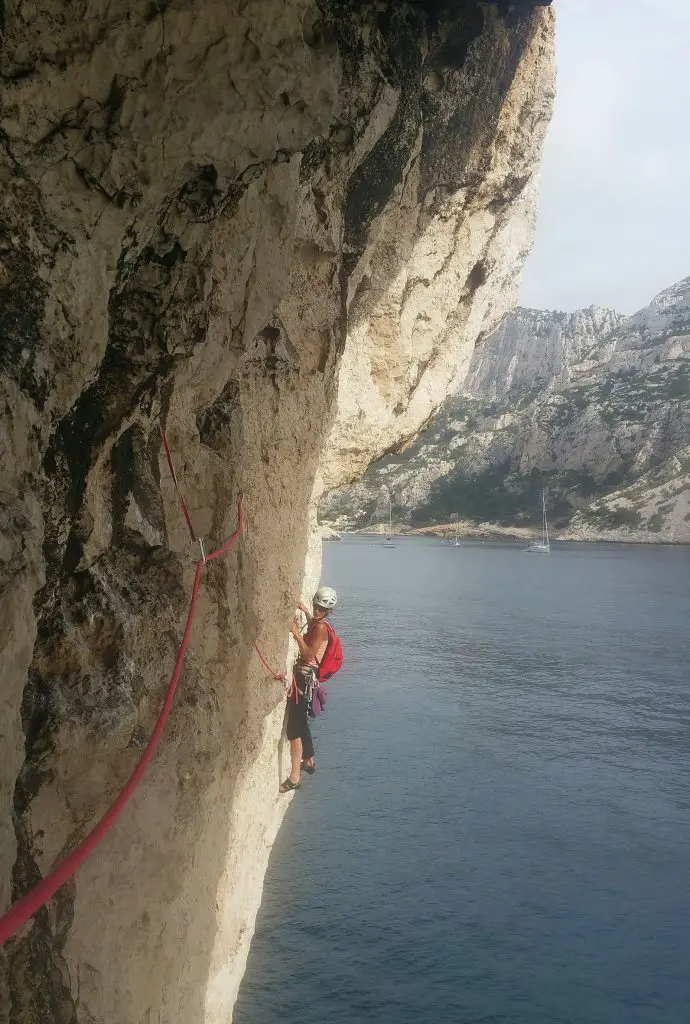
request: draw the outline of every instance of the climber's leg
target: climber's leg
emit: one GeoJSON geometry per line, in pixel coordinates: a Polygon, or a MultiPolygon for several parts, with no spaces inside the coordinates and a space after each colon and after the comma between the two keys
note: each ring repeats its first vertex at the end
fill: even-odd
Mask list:
{"type": "Polygon", "coordinates": [[[315,752],[308,717],[305,722],[304,730],[301,737],[302,743],[302,760],[306,766],[313,767],[314,763],[314,756],[315,752]]]}
{"type": "Polygon", "coordinates": [[[307,705],[305,700],[300,694],[296,702],[292,693],[288,699],[286,734],[290,742],[291,768],[289,780],[293,785],[299,783],[301,775],[301,764],[303,753],[303,737],[307,734],[311,742],[307,716],[307,705]]]}
{"type": "Polygon", "coordinates": [[[299,782],[301,773],[301,767],[303,743],[301,738],[297,738],[290,741],[291,755],[291,767],[290,778],[292,782],[299,782]]]}

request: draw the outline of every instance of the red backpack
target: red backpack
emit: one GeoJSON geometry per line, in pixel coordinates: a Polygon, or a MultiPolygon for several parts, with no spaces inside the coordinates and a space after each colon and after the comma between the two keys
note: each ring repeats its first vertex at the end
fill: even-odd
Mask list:
{"type": "Polygon", "coordinates": [[[320,684],[334,676],[341,668],[344,660],[342,642],[335,632],[333,625],[327,620],[322,620],[327,628],[328,634],[327,646],[322,659],[317,670],[317,677],[320,684]]]}

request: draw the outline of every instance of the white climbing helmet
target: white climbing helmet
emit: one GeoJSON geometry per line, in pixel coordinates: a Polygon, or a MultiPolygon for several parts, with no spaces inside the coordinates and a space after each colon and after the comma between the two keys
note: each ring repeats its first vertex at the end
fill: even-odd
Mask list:
{"type": "Polygon", "coordinates": [[[317,606],[323,609],[330,610],[334,608],[337,603],[337,596],[336,592],[333,588],[326,586],[321,586],[316,592],[313,599],[313,603],[317,606]]]}

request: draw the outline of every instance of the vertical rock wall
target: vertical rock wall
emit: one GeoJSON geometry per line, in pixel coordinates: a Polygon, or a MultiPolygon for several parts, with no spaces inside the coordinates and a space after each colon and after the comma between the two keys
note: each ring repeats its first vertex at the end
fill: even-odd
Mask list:
{"type": "Polygon", "coordinates": [[[12,1022],[142,1024],[228,1020],[245,962],[268,854],[286,804],[276,793],[281,770],[282,687],[265,675],[252,652],[258,639],[275,665],[286,665],[286,626],[306,575],[313,582],[312,496],[322,477],[337,482],[421,424],[487,323],[503,309],[530,236],[532,181],[551,97],[551,15],[543,7],[474,3],[365,3],[337,0],[63,3],[42,0],[11,5],[4,15],[0,131],[0,728],[0,900],[3,908],[40,877],[92,826],[132,771],[155,721],[179,643],[197,554],[189,542],[161,451],[159,423],[165,423],[197,529],[213,545],[234,529],[237,497],[243,495],[248,525],[241,543],[207,570],[181,689],[160,751],[136,797],[99,851],[2,953],[1,1016],[12,1022]]]}
{"type": "Polygon", "coordinates": [[[350,264],[348,342],[341,365],[337,423],[330,439],[323,480],[328,488],[360,475],[371,460],[371,451],[392,451],[412,439],[445,397],[465,377],[476,341],[488,335],[515,301],[518,279],[533,236],[537,191],[536,169],[551,108],[551,21],[542,13],[537,24],[511,6],[468,5],[442,33],[432,37],[405,79],[394,119],[354,174],[346,207],[344,244],[346,261],[350,264]],[[378,199],[379,182],[386,181],[386,197],[378,199]]]}

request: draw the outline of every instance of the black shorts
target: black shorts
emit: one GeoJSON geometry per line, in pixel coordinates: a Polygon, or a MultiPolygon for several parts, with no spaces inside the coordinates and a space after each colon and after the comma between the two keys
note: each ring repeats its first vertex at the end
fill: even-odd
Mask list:
{"type": "Polygon", "coordinates": [[[292,693],[288,700],[286,731],[287,740],[304,739],[308,730],[308,711],[306,699],[300,695],[297,704],[295,701],[292,693]]]}

